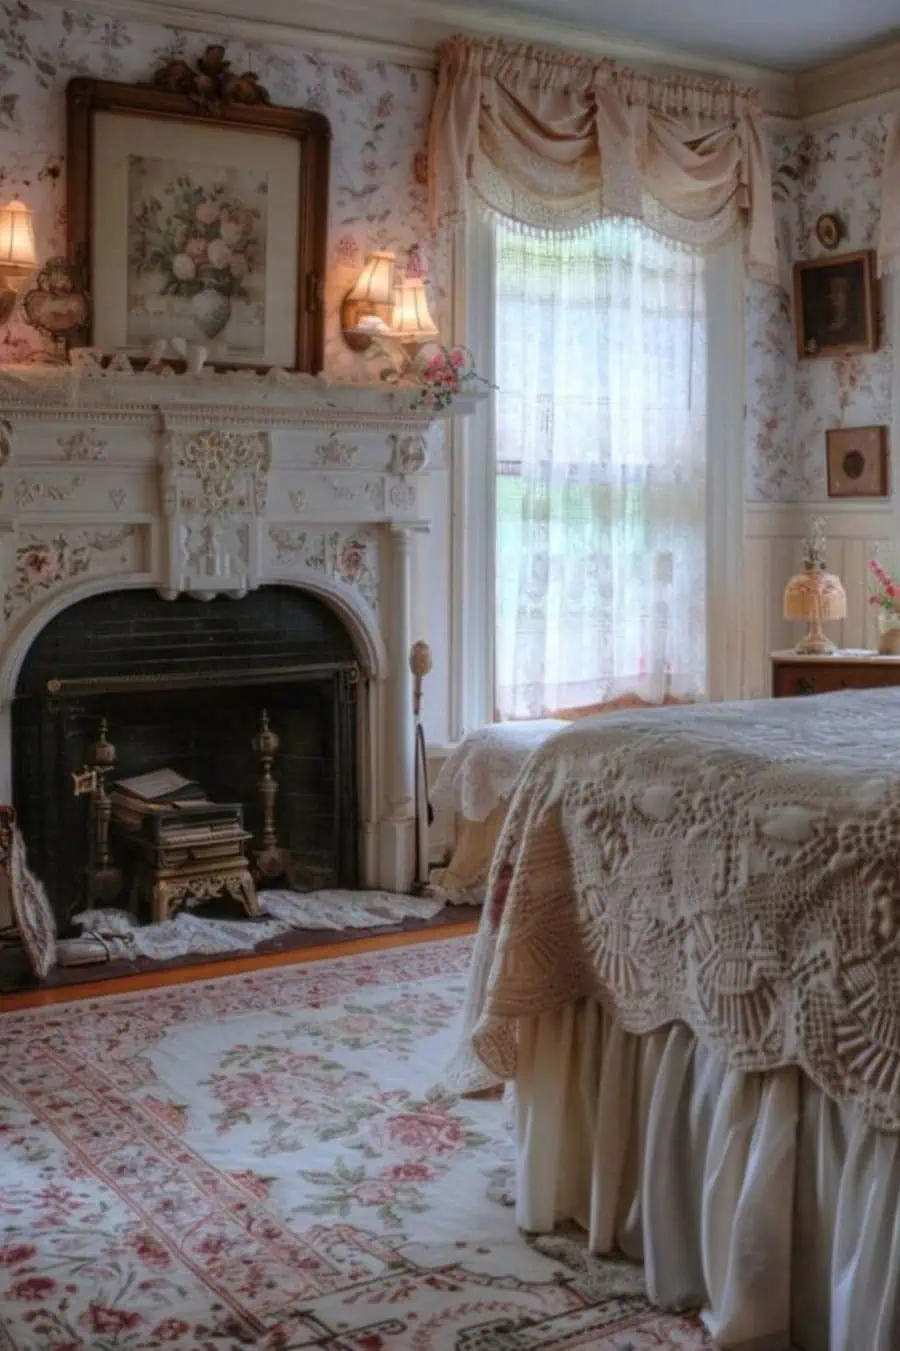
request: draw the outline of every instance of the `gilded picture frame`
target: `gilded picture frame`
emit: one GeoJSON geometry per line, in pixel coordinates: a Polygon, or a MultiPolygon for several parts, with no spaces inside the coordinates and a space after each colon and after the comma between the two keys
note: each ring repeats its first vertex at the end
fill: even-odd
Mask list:
{"type": "Polygon", "coordinates": [[[93,347],[107,354],[125,353],[134,365],[144,364],[155,347],[174,338],[208,353],[209,362],[221,369],[284,369],[312,373],[322,370],[330,135],[328,120],[316,112],[271,106],[255,75],[234,76],[221,48],[209,48],[193,69],[181,60],[168,63],[147,87],[80,78],[67,86],[68,256],[84,278],[91,303],[84,323],[66,338],[69,347],[93,347]]]}
{"type": "Polygon", "coordinates": [[[874,251],[864,250],[794,264],[794,320],[798,355],[803,358],[872,352],[877,349],[877,290],[874,251]]]}

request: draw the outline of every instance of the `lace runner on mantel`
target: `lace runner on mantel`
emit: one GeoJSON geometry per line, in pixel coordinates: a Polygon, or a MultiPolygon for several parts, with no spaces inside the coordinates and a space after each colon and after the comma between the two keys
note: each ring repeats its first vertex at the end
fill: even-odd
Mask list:
{"type": "Polygon", "coordinates": [[[900,690],[875,690],[801,699],[710,705],[612,714],[574,724],[537,749],[521,776],[495,857],[472,968],[463,1044],[449,1077],[466,1089],[516,1075],[516,1021],[590,997],[610,1007],[625,1030],[640,1035],[679,1020],[739,1071],[765,1071],[796,1064],[824,1091],[879,1129],[900,1132],[900,690]]]}

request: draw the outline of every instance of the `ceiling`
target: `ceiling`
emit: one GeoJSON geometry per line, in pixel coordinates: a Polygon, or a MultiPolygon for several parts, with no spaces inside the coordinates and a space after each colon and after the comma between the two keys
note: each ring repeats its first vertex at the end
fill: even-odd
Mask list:
{"type": "Polygon", "coordinates": [[[688,52],[782,70],[802,69],[868,48],[900,33],[900,0],[465,0],[460,9],[476,9],[508,18],[518,14],[584,29],[611,37],[676,48],[688,52]]]}

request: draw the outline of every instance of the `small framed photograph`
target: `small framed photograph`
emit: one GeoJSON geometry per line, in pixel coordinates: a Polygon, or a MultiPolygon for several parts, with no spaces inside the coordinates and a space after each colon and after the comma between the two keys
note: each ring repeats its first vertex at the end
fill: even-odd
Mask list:
{"type": "Polygon", "coordinates": [[[325,263],[330,135],[327,121],[315,112],[273,107],[254,75],[237,76],[219,48],[209,48],[193,70],[180,58],[157,72],[155,86],[132,86],[81,78],[70,81],[67,92],[69,257],[82,268],[91,300],[90,315],[69,343],[124,354],[139,365],[158,343],[175,338],[206,349],[212,363],[222,368],[282,368],[317,373],[322,367],[324,329],[322,291],[325,263]]]}
{"type": "Polygon", "coordinates": [[[794,264],[794,315],[798,354],[803,358],[875,351],[877,346],[877,319],[875,257],[871,250],[794,264]]]}
{"type": "Polygon", "coordinates": [[[889,491],[888,472],[887,429],[884,425],[858,428],[839,428],[826,431],[827,477],[829,498],[886,497],[889,491]]]}

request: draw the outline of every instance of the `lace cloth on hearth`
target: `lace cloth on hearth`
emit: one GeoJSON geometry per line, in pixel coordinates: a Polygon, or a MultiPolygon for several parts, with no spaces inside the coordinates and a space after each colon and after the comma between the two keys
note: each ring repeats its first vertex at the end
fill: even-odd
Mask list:
{"type": "Polygon", "coordinates": [[[516,1021],[590,997],[610,1008],[625,1031],[640,1034],[680,1021],[737,1069],[751,1073],[796,1064],[830,1097],[853,1108],[875,1128],[900,1132],[900,690],[846,692],[807,700],[758,701],[607,715],[569,727],[536,751],[521,777],[495,856],[471,974],[463,1045],[451,1072],[455,1083],[469,1088],[516,1075],[516,1021]]]}

